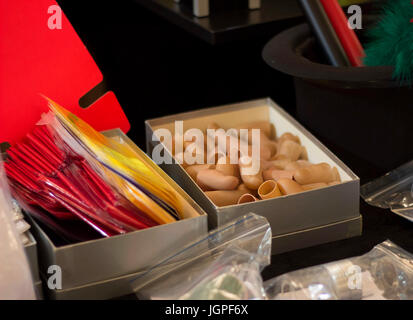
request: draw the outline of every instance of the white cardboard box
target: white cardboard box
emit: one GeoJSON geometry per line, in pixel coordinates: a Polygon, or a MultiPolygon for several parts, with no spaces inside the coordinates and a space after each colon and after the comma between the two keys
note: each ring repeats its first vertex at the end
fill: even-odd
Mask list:
{"type": "Polygon", "coordinates": [[[360,182],[359,178],[339,159],[309,132],[279,106],[270,99],[266,98],[252,101],[205,109],[163,117],[146,121],[147,152],[151,154],[154,147],[159,143],[156,139],[152,139],[155,130],[165,128],[174,133],[175,120],[182,120],[184,133],[187,129],[193,128],[206,129],[209,123],[215,122],[225,130],[247,122],[267,120],[273,123],[279,136],[285,132],[290,132],[298,136],[303,144],[307,149],[309,160],[314,163],[326,162],[338,168],[342,180],[340,184],[297,194],[251,203],[221,207],[215,206],[186,172],[181,165],[175,163],[159,165],[208,213],[209,224],[213,227],[222,225],[236,217],[252,212],[266,217],[271,224],[273,236],[272,252],[274,254],[360,235],[362,227],[362,219],[359,212],[360,182]]]}

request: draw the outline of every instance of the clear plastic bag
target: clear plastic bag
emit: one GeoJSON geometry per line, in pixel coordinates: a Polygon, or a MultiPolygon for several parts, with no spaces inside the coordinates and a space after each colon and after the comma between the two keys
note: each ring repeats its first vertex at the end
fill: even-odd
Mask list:
{"type": "Polygon", "coordinates": [[[288,273],[267,281],[264,284],[267,298],[277,300],[409,300],[413,299],[413,256],[390,241],[386,241],[374,247],[371,251],[364,255],[304,269],[288,273]]]}
{"type": "Polygon", "coordinates": [[[183,299],[264,299],[264,294],[260,272],[266,266],[270,264],[272,235],[270,226],[266,218],[253,214],[249,214],[213,231],[206,237],[202,238],[169,257],[132,282],[132,286],[139,299],[163,300],[170,299],[174,300],[183,299]]]}
{"type": "Polygon", "coordinates": [[[13,220],[15,215],[9,190],[6,176],[3,167],[2,159],[0,157],[0,300],[11,299],[35,299],[35,295],[31,273],[18,231],[13,220]]]}
{"type": "Polygon", "coordinates": [[[53,113],[44,114],[42,119],[24,139],[10,148],[8,152],[9,157],[5,167],[14,195],[23,207],[55,233],[71,242],[77,242],[76,238],[91,239],[102,237],[107,237],[156,226],[162,223],[177,221],[151,198],[151,194],[136,190],[141,195],[132,202],[116,187],[129,183],[114,173],[94,158],[75,136],[62,125],[53,113]],[[85,237],[74,224],[83,224],[88,227],[89,232],[85,237]],[[162,220],[156,213],[164,214],[169,220],[162,220]],[[67,231],[62,233],[60,226],[67,231]]]}
{"type": "Polygon", "coordinates": [[[15,224],[17,231],[20,236],[21,241],[23,245],[29,244],[30,240],[27,234],[29,229],[30,229],[30,224],[27,223],[24,219],[24,217],[21,211],[21,209],[17,202],[13,198],[12,201],[12,219],[15,224]]]}
{"type": "Polygon", "coordinates": [[[371,205],[382,208],[389,209],[393,212],[413,222],[413,160],[407,163],[381,177],[362,186],[360,191],[363,199],[371,205]]]}

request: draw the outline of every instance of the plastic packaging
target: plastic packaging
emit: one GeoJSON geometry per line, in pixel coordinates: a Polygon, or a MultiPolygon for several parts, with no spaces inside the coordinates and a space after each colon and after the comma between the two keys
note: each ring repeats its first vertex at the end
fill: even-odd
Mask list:
{"type": "MultiPolygon", "coordinates": [[[[152,168],[145,163],[141,156],[131,150],[129,146],[116,140],[108,138],[95,130],[85,122],[48,98],[49,106],[61,123],[82,145],[90,154],[107,168],[126,180],[139,189],[147,194],[159,204],[161,204],[165,210],[174,211],[179,215],[183,210],[183,199],[179,197],[177,191],[171,186],[152,168]]],[[[174,220],[171,216],[168,222],[173,222],[174,220]]]]}
{"type": "Polygon", "coordinates": [[[134,280],[131,284],[139,299],[147,299],[158,300],[171,299],[175,300],[180,299],[264,299],[263,283],[260,273],[262,269],[270,263],[272,234],[268,221],[263,217],[252,214],[248,214],[209,233],[207,237],[202,238],[164,260],[139,277],[134,280]]]}
{"type": "Polygon", "coordinates": [[[407,163],[381,177],[362,186],[360,191],[363,199],[371,205],[387,209],[391,209],[391,211],[413,222],[413,160],[407,163]]]}
{"type": "Polygon", "coordinates": [[[71,220],[79,220],[84,222],[104,236],[110,236],[157,225],[154,221],[148,218],[128,201],[116,192],[105,180],[103,176],[99,176],[91,166],[90,162],[75,152],[68,146],[60,149],[55,142],[58,138],[55,131],[49,129],[43,125],[37,125],[24,141],[11,147],[8,151],[10,157],[5,166],[12,187],[19,201],[32,206],[39,206],[48,212],[55,218],[62,221],[71,220]]]}
{"type": "Polygon", "coordinates": [[[15,224],[17,231],[20,236],[21,241],[23,245],[24,245],[30,242],[30,240],[27,234],[28,230],[30,229],[30,225],[24,220],[24,217],[21,211],[21,209],[17,202],[13,199],[12,200],[12,217],[13,221],[15,224]]]}
{"type": "Polygon", "coordinates": [[[111,236],[173,222],[181,218],[186,218],[185,213],[187,204],[179,193],[165,181],[146,158],[121,139],[109,138],[96,131],[80,119],[49,99],[50,113],[44,114],[39,122],[29,134],[20,142],[12,146],[7,152],[9,156],[5,168],[16,199],[34,216],[66,243],[111,236]],[[88,227],[89,232],[82,232],[87,228],[83,226],[78,227],[81,222],[88,227]]]}
{"type": "MultiPolygon", "coordinates": [[[[52,113],[44,114],[38,125],[46,125],[49,131],[53,132],[54,141],[59,148],[67,152],[76,154],[84,158],[88,163],[104,180],[138,208],[143,211],[153,220],[160,224],[174,222],[177,215],[164,201],[133,181],[131,181],[119,174],[115,169],[118,165],[112,163],[110,167],[99,161],[96,157],[80,139],[77,135],[82,135],[82,133],[75,133],[71,131],[52,113]]],[[[130,155],[135,154],[127,144],[120,139],[107,138],[99,133],[95,132],[97,135],[101,135],[105,140],[112,142],[121,147],[125,155],[130,155]]],[[[144,162],[141,166],[149,170],[144,162]]]]}
{"type": "Polygon", "coordinates": [[[7,178],[4,171],[2,162],[0,160],[0,300],[11,299],[35,299],[33,284],[30,268],[28,264],[26,256],[14,222],[14,212],[11,196],[8,187],[7,178]]]}
{"type": "Polygon", "coordinates": [[[375,247],[365,255],[300,270],[285,274],[265,282],[264,285],[266,293],[268,299],[281,300],[409,300],[413,299],[413,255],[405,251],[390,241],[385,241],[375,247]]]}

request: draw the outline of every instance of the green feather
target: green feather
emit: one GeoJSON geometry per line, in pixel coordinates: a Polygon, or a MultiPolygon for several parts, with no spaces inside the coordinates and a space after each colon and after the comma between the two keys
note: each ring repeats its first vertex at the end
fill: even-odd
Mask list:
{"type": "Polygon", "coordinates": [[[411,0],[389,0],[383,7],[382,17],[376,26],[366,34],[370,40],[366,46],[366,56],[363,63],[368,66],[394,66],[394,72],[393,77],[404,83],[412,84],[413,80],[413,24],[411,21],[413,18],[413,5],[411,0]]]}

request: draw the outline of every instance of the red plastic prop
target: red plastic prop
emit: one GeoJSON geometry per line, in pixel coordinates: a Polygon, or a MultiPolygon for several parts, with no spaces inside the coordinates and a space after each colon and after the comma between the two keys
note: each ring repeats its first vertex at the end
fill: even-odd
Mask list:
{"type": "Polygon", "coordinates": [[[32,130],[35,124],[40,118],[41,113],[48,111],[47,104],[41,94],[45,95],[65,106],[71,111],[79,116],[98,130],[106,130],[120,127],[125,133],[130,129],[130,125],[122,109],[113,92],[108,92],[86,109],[82,109],[79,105],[79,99],[103,80],[102,74],[86,48],[65,16],[61,11],[56,2],[51,0],[22,0],[18,1],[0,0],[0,142],[8,142],[12,144],[22,139],[26,134],[32,130]],[[61,17],[61,30],[59,26],[59,17],[61,17]]]}

